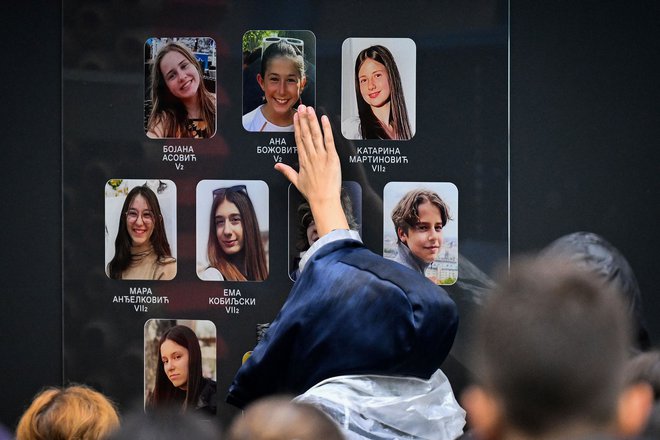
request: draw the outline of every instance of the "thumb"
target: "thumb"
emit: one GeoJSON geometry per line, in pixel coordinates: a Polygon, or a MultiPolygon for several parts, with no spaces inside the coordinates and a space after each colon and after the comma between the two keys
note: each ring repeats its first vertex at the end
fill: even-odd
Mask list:
{"type": "Polygon", "coordinates": [[[290,166],[286,164],[282,163],[275,163],[275,169],[281,173],[298,189],[298,173],[290,166]]]}

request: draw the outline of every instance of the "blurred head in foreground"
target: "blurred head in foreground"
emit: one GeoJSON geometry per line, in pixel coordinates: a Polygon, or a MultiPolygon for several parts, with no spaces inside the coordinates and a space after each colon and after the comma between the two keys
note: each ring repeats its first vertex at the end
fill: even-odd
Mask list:
{"type": "Polygon", "coordinates": [[[555,435],[566,436],[598,433],[631,435],[639,432],[648,414],[649,393],[624,386],[624,373],[631,333],[629,319],[621,296],[592,273],[576,267],[567,259],[536,258],[513,261],[508,276],[504,270],[497,279],[497,286],[479,314],[474,352],[477,384],[464,393],[463,402],[476,435],[482,439],[498,439],[516,436],[523,438],[538,438],[555,435]]]}

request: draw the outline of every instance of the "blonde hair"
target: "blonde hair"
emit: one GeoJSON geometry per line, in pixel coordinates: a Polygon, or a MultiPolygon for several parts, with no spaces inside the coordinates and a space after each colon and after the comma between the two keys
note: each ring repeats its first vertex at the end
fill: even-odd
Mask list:
{"type": "Polygon", "coordinates": [[[16,440],[63,440],[67,439],[86,440],[95,440],[104,439],[119,427],[119,416],[113,403],[100,393],[88,387],[79,385],[75,385],[63,388],[47,388],[36,395],[31,404],[20,419],[16,432],[16,440]]]}

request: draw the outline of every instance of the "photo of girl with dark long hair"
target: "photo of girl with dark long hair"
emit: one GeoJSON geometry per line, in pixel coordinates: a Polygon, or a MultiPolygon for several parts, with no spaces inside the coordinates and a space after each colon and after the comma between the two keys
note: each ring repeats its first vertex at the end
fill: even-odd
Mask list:
{"type": "Polygon", "coordinates": [[[198,276],[204,281],[264,281],[268,276],[268,239],[267,218],[268,208],[266,183],[259,181],[247,181],[240,183],[229,181],[202,181],[198,186],[198,238],[198,276]],[[255,196],[258,203],[252,203],[255,196]]]}
{"type": "Polygon", "coordinates": [[[346,40],[343,45],[342,120],[342,134],[348,139],[410,140],[413,136],[415,131],[414,109],[415,95],[414,77],[415,59],[414,41],[408,39],[372,39],[352,38],[346,40]],[[352,67],[349,80],[349,62],[352,67]]]}
{"type": "Polygon", "coordinates": [[[145,407],[147,411],[163,408],[176,408],[182,412],[193,412],[209,416],[215,415],[217,410],[216,387],[216,355],[216,329],[211,321],[156,320],[147,321],[145,326],[145,407]]]}
{"type": "Polygon", "coordinates": [[[165,180],[139,180],[111,179],[106,184],[106,272],[109,278],[127,280],[172,280],[177,272],[177,261],[168,237],[176,242],[176,189],[173,182],[165,180]],[[160,208],[164,202],[166,209],[160,208]]]}

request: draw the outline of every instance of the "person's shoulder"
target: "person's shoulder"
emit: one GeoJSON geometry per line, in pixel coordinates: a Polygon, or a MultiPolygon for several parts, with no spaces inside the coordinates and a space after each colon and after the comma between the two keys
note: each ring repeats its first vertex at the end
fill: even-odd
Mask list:
{"type": "Polygon", "coordinates": [[[352,116],[342,120],[341,124],[341,128],[342,134],[346,139],[355,140],[361,140],[362,138],[360,131],[360,120],[358,116],[352,116]]]}
{"type": "Polygon", "coordinates": [[[220,271],[214,267],[209,267],[198,273],[199,279],[206,281],[224,281],[224,278],[220,271]]]}
{"type": "Polygon", "coordinates": [[[170,256],[160,258],[158,262],[159,268],[159,272],[156,279],[163,280],[172,280],[176,276],[177,270],[177,260],[170,256]]]}
{"type": "Polygon", "coordinates": [[[243,126],[245,130],[250,131],[259,131],[259,127],[254,127],[261,125],[258,121],[262,119],[266,121],[261,112],[261,106],[260,106],[242,116],[242,120],[243,126]]]}
{"type": "Polygon", "coordinates": [[[168,118],[167,114],[160,112],[155,118],[148,128],[146,133],[147,137],[155,139],[158,138],[165,138],[165,130],[166,122],[168,118]]]}

